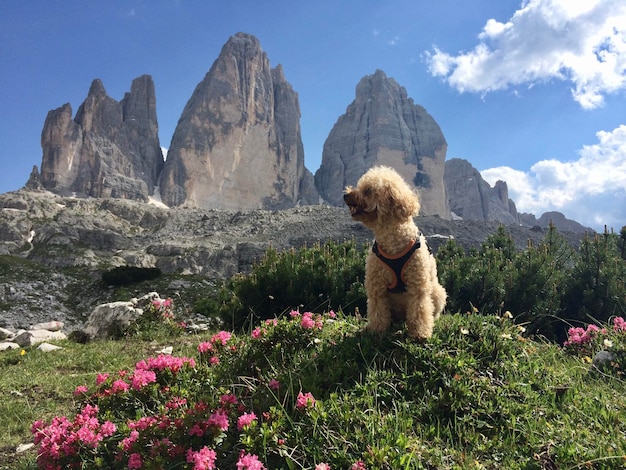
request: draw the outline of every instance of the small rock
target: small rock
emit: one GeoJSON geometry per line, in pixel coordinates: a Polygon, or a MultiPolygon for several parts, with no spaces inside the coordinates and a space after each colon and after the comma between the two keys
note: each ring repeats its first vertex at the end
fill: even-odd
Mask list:
{"type": "Polygon", "coordinates": [[[47,322],[38,323],[29,328],[32,330],[40,330],[57,331],[61,330],[64,326],[64,323],[59,321],[51,321],[47,322]]]}
{"type": "Polygon", "coordinates": [[[15,336],[15,333],[12,331],[4,328],[0,328],[0,339],[6,339],[15,336]]]}
{"type": "Polygon", "coordinates": [[[33,443],[28,443],[26,444],[21,444],[17,447],[15,452],[19,454],[27,451],[34,447],[36,445],[33,443]]]}
{"type": "Polygon", "coordinates": [[[598,370],[602,371],[610,367],[612,363],[616,362],[618,358],[614,353],[607,351],[602,350],[596,353],[593,358],[592,363],[592,370],[598,370]]]}
{"type": "Polygon", "coordinates": [[[11,342],[0,342],[0,351],[4,351],[10,349],[19,349],[20,347],[17,343],[11,342]]]}
{"type": "Polygon", "coordinates": [[[22,333],[13,340],[22,347],[30,346],[44,342],[50,340],[63,340],[68,337],[63,333],[58,331],[38,330],[29,330],[22,333]]]}
{"type": "Polygon", "coordinates": [[[49,352],[57,350],[60,350],[65,349],[59,346],[54,345],[45,342],[40,344],[37,348],[39,350],[43,352],[49,352]]]}
{"type": "Polygon", "coordinates": [[[156,351],[154,351],[158,354],[171,355],[173,351],[173,347],[172,346],[168,346],[156,351]]]}
{"type": "Polygon", "coordinates": [[[181,280],[174,280],[168,285],[167,290],[172,291],[178,291],[183,290],[188,288],[192,285],[189,281],[181,280]]]}

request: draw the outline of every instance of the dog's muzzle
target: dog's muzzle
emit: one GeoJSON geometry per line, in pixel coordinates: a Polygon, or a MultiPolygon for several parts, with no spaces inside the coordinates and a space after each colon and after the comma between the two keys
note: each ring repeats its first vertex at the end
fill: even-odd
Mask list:
{"type": "Polygon", "coordinates": [[[363,210],[359,208],[359,205],[355,197],[352,193],[346,193],[343,198],[345,203],[348,207],[352,216],[354,216],[358,214],[363,210]]]}

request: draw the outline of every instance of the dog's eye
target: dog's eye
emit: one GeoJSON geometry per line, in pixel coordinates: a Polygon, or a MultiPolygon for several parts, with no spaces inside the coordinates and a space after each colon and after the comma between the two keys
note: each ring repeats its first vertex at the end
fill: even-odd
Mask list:
{"type": "Polygon", "coordinates": [[[364,195],[366,196],[370,196],[372,192],[372,189],[368,187],[364,191],[364,195]]]}

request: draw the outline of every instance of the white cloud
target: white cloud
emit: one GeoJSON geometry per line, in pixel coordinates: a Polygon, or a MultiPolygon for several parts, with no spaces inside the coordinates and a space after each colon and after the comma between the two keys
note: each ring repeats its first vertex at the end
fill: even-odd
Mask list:
{"type": "Polygon", "coordinates": [[[531,167],[529,173],[506,167],[491,168],[481,172],[484,179],[492,185],[498,180],[507,181],[510,197],[516,204],[519,211],[533,213],[539,217],[543,212],[556,210],[562,212],[569,218],[601,231],[605,224],[617,230],[626,224],[626,125],[622,125],[610,132],[601,131],[596,134],[599,142],[593,145],[585,145],[579,152],[579,157],[576,161],[564,162],[553,160],[539,161],[531,167]]]}
{"type": "Polygon", "coordinates": [[[622,0],[526,0],[506,24],[489,18],[478,37],[480,42],[474,49],[454,56],[442,51],[436,45],[433,52],[426,53],[430,74],[440,76],[459,91],[485,93],[523,84],[530,86],[553,79],[571,82],[573,98],[585,109],[595,108],[603,104],[605,94],[626,88],[626,2],[622,0]]]}

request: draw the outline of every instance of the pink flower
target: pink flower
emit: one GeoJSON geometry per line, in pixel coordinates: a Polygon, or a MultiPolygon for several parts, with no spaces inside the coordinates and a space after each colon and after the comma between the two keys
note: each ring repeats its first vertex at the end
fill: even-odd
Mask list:
{"type": "Polygon", "coordinates": [[[210,365],[218,365],[220,362],[219,357],[215,356],[212,356],[209,360],[210,365]]]}
{"type": "Polygon", "coordinates": [[[204,429],[197,423],[195,423],[190,429],[188,433],[191,436],[195,436],[202,437],[204,434],[204,429]]]}
{"type": "Polygon", "coordinates": [[[276,391],[278,390],[280,386],[280,382],[278,380],[274,379],[271,379],[268,384],[269,388],[276,391]]]}
{"type": "Polygon", "coordinates": [[[121,379],[119,379],[112,383],[111,391],[114,393],[121,392],[127,392],[130,387],[128,383],[121,379]]]}
{"type": "Polygon", "coordinates": [[[623,319],[625,318],[619,317],[615,317],[613,321],[614,330],[617,332],[626,331],[626,320],[623,319]]]}
{"type": "Polygon", "coordinates": [[[179,397],[175,397],[168,401],[165,405],[167,409],[177,409],[183,406],[187,403],[187,399],[179,397]]]}
{"type": "Polygon", "coordinates": [[[212,414],[209,418],[208,422],[209,426],[213,426],[223,431],[227,430],[229,426],[229,422],[227,414],[222,410],[218,410],[212,414]]]}
{"type": "Polygon", "coordinates": [[[140,454],[138,453],[134,453],[130,455],[128,464],[128,468],[131,469],[139,469],[143,466],[143,462],[140,454]]]}
{"type": "Polygon", "coordinates": [[[217,455],[215,451],[205,446],[200,451],[194,451],[190,448],[187,452],[186,457],[188,463],[193,463],[193,470],[210,470],[215,469],[215,462],[217,455]]]}
{"type": "Polygon", "coordinates": [[[230,332],[225,331],[221,331],[214,335],[213,335],[211,339],[211,343],[215,344],[219,342],[223,345],[226,345],[229,340],[231,339],[232,335],[230,332]]]}
{"type": "Polygon", "coordinates": [[[336,313],[332,310],[330,310],[328,314],[330,318],[336,318],[336,313]]]}
{"type": "Polygon", "coordinates": [[[264,470],[265,468],[256,455],[247,453],[244,454],[243,450],[240,455],[239,459],[236,465],[237,470],[264,470]]]}
{"type": "Polygon", "coordinates": [[[296,408],[300,409],[300,410],[315,406],[316,401],[312,394],[309,391],[305,394],[299,391],[296,402],[296,408]]]}
{"type": "Polygon", "coordinates": [[[96,385],[100,385],[106,381],[108,379],[109,375],[110,374],[104,374],[98,373],[96,379],[96,385]]]}
{"type": "Polygon", "coordinates": [[[364,462],[359,460],[360,461],[355,462],[350,468],[350,470],[367,470],[367,468],[364,462]]]}
{"type": "Polygon", "coordinates": [[[156,382],[156,375],[154,371],[148,370],[142,370],[140,369],[135,371],[132,378],[131,387],[135,390],[139,390],[148,384],[156,382]]]}
{"type": "Polygon", "coordinates": [[[252,338],[257,339],[261,337],[262,336],[262,332],[260,327],[257,327],[252,331],[251,336],[252,338]]]}
{"type": "Polygon", "coordinates": [[[331,470],[331,467],[326,463],[320,463],[315,466],[315,470],[331,470]]]}
{"type": "Polygon", "coordinates": [[[311,315],[312,314],[305,313],[302,317],[301,322],[301,326],[306,329],[311,329],[315,328],[316,324],[311,315]]]}
{"type": "Polygon", "coordinates": [[[133,444],[138,440],[139,436],[139,432],[136,430],[132,430],[129,435],[129,436],[123,439],[121,443],[122,447],[125,452],[127,452],[131,449],[133,444]]]}
{"type": "Polygon", "coordinates": [[[110,436],[115,433],[116,429],[116,425],[110,421],[105,421],[102,425],[100,430],[103,437],[107,437],[110,436]]]}
{"type": "Polygon", "coordinates": [[[171,356],[169,355],[162,354],[157,357],[150,358],[146,361],[140,361],[136,364],[135,369],[149,370],[156,371],[160,371],[168,369],[175,374],[186,364],[193,368],[195,365],[195,360],[192,358],[171,356]]]}
{"type": "Polygon", "coordinates": [[[214,348],[213,347],[212,343],[208,342],[203,342],[198,345],[198,352],[200,353],[204,353],[212,350],[214,348]]]}
{"type": "Polygon", "coordinates": [[[88,391],[88,387],[84,385],[80,385],[76,387],[74,391],[74,395],[77,396],[84,394],[86,394],[88,391]]]}
{"type": "Polygon", "coordinates": [[[132,422],[128,422],[128,426],[130,429],[134,429],[138,430],[143,431],[147,429],[157,422],[156,418],[150,416],[146,416],[139,419],[139,420],[132,422]]]}
{"type": "Polygon", "coordinates": [[[296,310],[292,310],[290,313],[290,315],[293,319],[294,318],[300,317],[300,312],[296,310]]]}
{"type": "Polygon", "coordinates": [[[248,426],[254,421],[258,418],[257,417],[253,412],[251,413],[245,413],[240,416],[239,416],[238,420],[237,425],[238,430],[242,430],[244,427],[248,426]]]}
{"type": "Polygon", "coordinates": [[[221,396],[220,400],[220,404],[222,407],[226,407],[233,406],[238,404],[238,400],[236,396],[235,395],[231,393],[232,394],[225,394],[221,396]]]}

